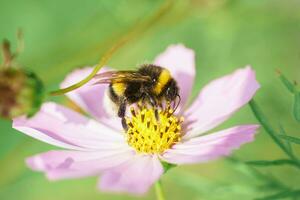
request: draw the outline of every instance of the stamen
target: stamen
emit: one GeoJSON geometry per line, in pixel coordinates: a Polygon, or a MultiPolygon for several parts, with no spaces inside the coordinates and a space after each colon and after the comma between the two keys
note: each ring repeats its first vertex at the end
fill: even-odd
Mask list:
{"type": "Polygon", "coordinates": [[[154,125],[154,131],[157,131],[158,126],[155,124],[154,125]]]}
{"type": "Polygon", "coordinates": [[[133,117],[136,117],[135,109],[132,107],[131,106],[130,110],[133,117]]]}
{"type": "Polygon", "coordinates": [[[151,154],[162,153],[166,150],[171,148],[172,146],[180,141],[181,133],[181,124],[183,121],[183,117],[179,118],[173,114],[173,110],[170,108],[170,104],[167,104],[166,108],[162,110],[155,110],[158,108],[148,108],[139,104],[138,109],[132,108],[130,109],[132,116],[125,119],[128,126],[127,134],[126,135],[128,143],[131,146],[139,153],[146,153],[151,154]]]}
{"type": "Polygon", "coordinates": [[[142,123],[144,123],[145,115],[142,111],[141,118],[142,123]]]}

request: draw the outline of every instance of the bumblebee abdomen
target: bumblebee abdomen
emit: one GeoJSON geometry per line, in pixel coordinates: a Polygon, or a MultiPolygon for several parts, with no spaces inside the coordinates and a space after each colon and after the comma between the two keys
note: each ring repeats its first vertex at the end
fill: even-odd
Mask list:
{"type": "Polygon", "coordinates": [[[109,87],[109,97],[115,104],[119,104],[120,100],[120,99],[122,95],[121,96],[117,94],[117,92],[115,90],[113,85],[115,84],[110,84],[109,87]]]}
{"type": "Polygon", "coordinates": [[[115,83],[111,84],[111,87],[114,92],[117,96],[123,96],[125,92],[126,88],[127,87],[125,83],[115,83]]]}
{"type": "Polygon", "coordinates": [[[109,89],[110,96],[111,100],[117,104],[119,104],[121,100],[125,98],[128,103],[134,103],[141,99],[141,95],[142,95],[140,90],[141,86],[142,85],[138,82],[131,81],[133,82],[119,83],[114,83],[110,84],[109,89]]]}

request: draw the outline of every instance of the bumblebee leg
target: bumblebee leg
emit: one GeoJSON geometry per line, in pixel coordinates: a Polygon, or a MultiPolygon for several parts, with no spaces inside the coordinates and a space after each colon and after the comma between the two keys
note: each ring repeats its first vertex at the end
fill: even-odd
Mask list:
{"type": "Polygon", "coordinates": [[[122,126],[125,131],[129,130],[128,129],[125,117],[126,111],[127,102],[125,98],[123,98],[120,103],[118,111],[118,115],[121,119],[122,126]]]}
{"type": "Polygon", "coordinates": [[[147,95],[143,95],[140,101],[139,100],[140,106],[143,110],[143,107],[146,107],[147,102],[147,98],[148,96],[147,95]]]}
{"type": "Polygon", "coordinates": [[[158,122],[159,120],[159,115],[156,101],[152,98],[150,98],[150,103],[153,108],[155,113],[155,117],[158,122]]]}
{"type": "Polygon", "coordinates": [[[123,118],[125,117],[126,111],[126,99],[125,98],[121,100],[118,111],[118,117],[123,118]]]}
{"type": "Polygon", "coordinates": [[[126,124],[126,119],[123,117],[121,120],[122,126],[125,131],[129,130],[128,129],[127,122],[126,124]]]}
{"type": "Polygon", "coordinates": [[[158,107],[158,104],[156,100],[148,94],[147,95],[151,105],[153,108],[155,113],[155,117],[158,122],[159,120],[159,115],[157,107],[158,107]]]}

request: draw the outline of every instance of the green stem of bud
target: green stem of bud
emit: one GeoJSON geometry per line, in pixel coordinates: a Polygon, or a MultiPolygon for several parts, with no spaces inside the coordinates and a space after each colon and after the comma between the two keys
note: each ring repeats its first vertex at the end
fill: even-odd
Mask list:
{"type": "Polygon", "coordinates": [[[159,21],[159,19],[163,17],[171,7],[173,4],[173,0],[166,0],[166,1],[155,14],[143,23],[135,25],[128,33],[128,34],[123,37],[115,43],[115,45],[106,52],[101,59],[99,63],[88,76],[79,82],[66,88],[51,92],[50,94],[54,96],[61,95],[62,95],[69,92],[79,88],[90,81],[110,59],[116,51],[126,44],[129,41],[134,38],[135,38],[140,35],[147,30],[154,24],[159,21]]]}
{"type": "Polygon", "coordinates": [[[3,40],[2,45],[2,50],[3,62],[2,66],[6,68],[7,68],[11,67],[12,63],[12,62],[24,49],[24,44],[23,33],[21,29],[18,29],[17,34],[17,39],[18,43],[17,47],[16,52],[12,53],[10,47],[10,42],[6,39],[3,40]]]}
{"type": "Polygon", "coordinates": [[[3,62],[2,67],[3,65],[6,69],[7,68],[11,66],[11,62],[13,58],[13,57],[10,50],[10,44],[8,40],[4,39],[2,43],[2,50],[3,62]]]}

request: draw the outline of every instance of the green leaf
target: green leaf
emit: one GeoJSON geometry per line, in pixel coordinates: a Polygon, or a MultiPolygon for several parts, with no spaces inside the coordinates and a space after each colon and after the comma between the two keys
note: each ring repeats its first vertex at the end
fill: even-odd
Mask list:
{"type": "Polygon", "coordinates": [[[288,141],[296,144],[300,144],[300,138],[292,137],[293,136],[282,135],[278,135],[280,138],[288,141]]]}
{"type": "MultiPolygon", "coordinates": [[[[286,140],[286,144],[288,151],[292,154],[294,154],[293,149],[289,141],[286,140]]],[[[280,135],[287,135],[285,130],[283,126],[280,124],[279,125],[279,131],[280,135]]]]}
{"type": "Polygon", "coordinates": [[[250,106],[255,116],[260,123],[266,131],[273,140],[285,153],[289,155],[290,153],[286,147],[278,137],[278,135],[277,133],[271,125],[268,120],[265,116],[261,109],[259,107],[254,100],[251,100],[249,103],[250,106]]]}
{"type": "MultiPolygon", "coordinates": [[[[279,189],[283,190],[284,189],[288,189],[286,185],[276,178],[271,175],[273,174],[265,174],[261,172],[252,166],[247,164],[244,162],[240,161],[233,157],[229,157],[225,160],[230,162],[232,167],[233,168],[242,174],[243,174],[250,178],[247,182],[249,183],[249,180],[255,180],[255,182],[259,180],[259,182],[262,182],[263,184],[264,189],[268,189],[268,188],[273,190],[275,189],[279,189]]],[[[262,188],[259,189],[262,190],[262,188]]]]}
{"type": "Polygon", "coordinates": [[[294,95],[294,99],[293,112],[294,117],[299,123],[300,121],[300,92],[296,92],[294,95]]]}
{"type": "Polygon", "coordinates": [[[270,160],[272,161],[265,160],[251,161],[247,161],[246,164],[254,166],[263,167],[273,166],[288,165],[293,165],[297,166],[297,164],[294,160],[284,159],[280,159],[276,160],[270,160]]]}
{"type": "Polygon", "coordinates": [[[249,103],[253,113],[265,130],[277,145],[293,160],[297,163],[298,168],[300,169],[300,161],[296,158],[294,154],[290,152],[286,145],[280,140],[279,135],[274,129],[269,122],[262,111],[253,99],[249,103]]]}
{"type": "Polygon", "coordinates": [[[280,76],[279,77],[282,82],[287,89],[292,93],[294,94],[296,91],[295,85],[288,80],[281,72],[278,72],[280,76]]]}
{"type": "Polygon", "coordinates": [[[300,196],[300,190],[285,190],[287,191],[283,191],[276,194],[260,198],[255,199],[258,200],[272,200],[281,199],[289,197],[298,197],[299,194],[300,196]]]}

